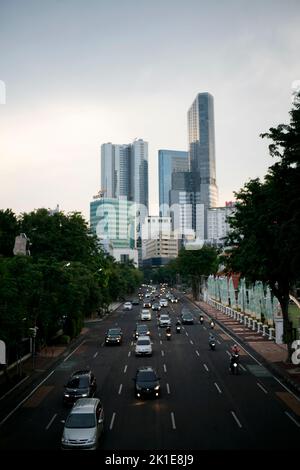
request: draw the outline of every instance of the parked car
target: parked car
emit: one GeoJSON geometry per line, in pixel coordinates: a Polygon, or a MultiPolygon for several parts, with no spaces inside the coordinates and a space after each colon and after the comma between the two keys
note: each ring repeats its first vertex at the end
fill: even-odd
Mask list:
{"type": "Polygon", "coordinates": [[[124,308],[122,309],[127,310],[132,310],[133,306],[132,308],[132,303],[128,301],[129,302],[125,302],[124,304],[124,308]]]}
{"type": "Polygon", "coordinates": [[[96,378],[91,370],[79,370],[72,374],[64,388],[63,403],[69,405],[74,405],[75,401],[81,398],[93,397],[97,389],[96,378]]]}
{"type": "Polygon", "coordinates": [[[111,344],[115,344],[119,345],[122,343],[123,335],[121,328],[112,328],[108,330],[105,337],[105,343],[106,345],[111,344]]]}
{"type": "Polygon", "coordinates": [[[100,400],[97,398],[81,398],[74,405],[70,413],[65,422],[61,443],[61,448],[64,450],[68,449],[79,450],[96,450],[98,447],[100,437],[103,431],[104,423],[104,414],[103,407],[100,400]]]}
{"type": "Polygon", "coordinates": [[[138,336],[137,341],[135,347],[135,355],[138,356],[152,356],[152,343],[149,337],[150,336],[138,336]]]}
{"type": "Polygon", "coordinates": [[[157,376],[156,371],[150,366],[145,367],[145,366],[138,369],[134,378],[135,386],[135,394],[137,398],[146,397],[160,397],[160,381],[159,383],[160,378],[157,376]]]}

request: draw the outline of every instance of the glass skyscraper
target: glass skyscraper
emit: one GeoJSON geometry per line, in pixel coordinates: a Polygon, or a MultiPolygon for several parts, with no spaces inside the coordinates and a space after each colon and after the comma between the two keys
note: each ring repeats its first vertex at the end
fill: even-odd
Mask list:
{"type": "MultiPolygon", "coordinates": [[[[188,112],[188,129],[189,151],[189,168],[193,176],[193,190],[195,194],[195,201],[204,205],[204,231],[203,229],[204,238],[207,238],[207,209],[211,207],[216,207],[218,203],[218,190],[216,182],[215,145],[214,110],[214,100],[211,94],[205,92],[197,95],[188,112]]],[[[194,214],[194,229],[197,225],[196,216],[197,211],[195,207],[194,214]]]]}
{"type": "Polygon", "coordinates": [[[170,192],[173,188],[172,187],[172,174],[175,172],[187,172],[189,167],[188,162],[188,152],[184,151],[166,150],[159,150],[158,154],[159,174],[159,208],[160,216],[164,217],[169,215],[168,208],[170,204],[170,192]]]}

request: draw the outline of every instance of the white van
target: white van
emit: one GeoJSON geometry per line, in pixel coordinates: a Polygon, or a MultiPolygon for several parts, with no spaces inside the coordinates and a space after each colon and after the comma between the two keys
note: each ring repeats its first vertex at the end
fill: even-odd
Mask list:
{"type": "Polygon", "coordinates": [[[138,356],[152,356],[152,343],[149,337],[150,336],[139,336],[136,343],[135,350],[135,355],[138,356]]]}
{"type": "Polygon", "coordinates": [[[151,314],[150,310],[146,309],[142,309],[141,314],[141,320],[151,320],[151,314]]]}

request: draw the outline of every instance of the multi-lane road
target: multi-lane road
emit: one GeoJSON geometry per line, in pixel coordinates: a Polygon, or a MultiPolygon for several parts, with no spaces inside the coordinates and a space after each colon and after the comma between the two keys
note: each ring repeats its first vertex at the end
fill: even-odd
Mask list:
{"type": "Polygon", "coordinates": [[[43,378],[30,389],[17,391],[4,399],[6,405],[0,416],[0,449],[59,449],[64,420],[70,410],[62,405],[63,387],[72,372],[87,367],[92,369],[96,376],[98,387],[96,395],[102,399],[105,413],[105,432],[99,448],[107,450],[174,450],[233,449],[298,449],[300,437],[299,399],[292,394],[247,352],[241,351],[241,374],[233,377],[229,371],[229,351],[234,341],[218,327],[214,331],[216,339],[216,351],[211,351],[208,346],[209,325],[207,320],[203,326],[198,322],[199,312],[186,299],[161,311],[169,311],[174,325],[183,305],[190,305],[195,317],[195,325],[184,325],[180,334],[175,334],[174,327],[171,342],[165,339],[165,330],[158,328],[154,311],[149,323],[153,344],[153,356],[148,358],[134,357],[133,329],[139,318],[140,306],[125,312],[120,308],[104,320],[87,323],[88,330],[74,350],[70,351],[53,369],[44,374],[43,378]],[[133,376],[140,365],[152,365],[157,371],[161,379],[161,395],[160,399],[139,400],[135,398],[133,376]],[[119,346],[104,346],[104,339],[107,329],[114,326],[122,327],[124,335],[123,344],[119,346]]]}

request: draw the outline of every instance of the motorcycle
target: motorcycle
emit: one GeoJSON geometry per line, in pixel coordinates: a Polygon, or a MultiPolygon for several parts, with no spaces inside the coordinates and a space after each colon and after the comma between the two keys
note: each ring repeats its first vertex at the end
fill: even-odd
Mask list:
{"type": "Polygon", "coordinates": [[[176,328],[176,333],[180,333],[181,332],[181,328],[180,325],[177,325],[176,328]]]}
{"type": "Polygon", "coordinates": [[[166,332],[166,338],[167,340],[171,340],[171,333],[170,332],[166,332]]]}
{"type": "Polygon", "coordinates": [[[203,324],[204,320],[203,316],[201,315],[199,319],[201,326],[203,324]]]}
{"type": "Polygon", "coordinates": [[[214,340],[211,340],[209,343],[210,348],[211,350],[215,350],[216,345],[214,340]]]}
{"type": "Polygon", "coordinates": [[[212,320],[210,323],[211,330],[212,329],[214,329],[215,324],[212,320]]]}
{"type": "Polygon", "coordinates": [[[239,356],[237,353],[233,353],[230,360],[230,368],[231,372],[233,375],[237,375],[239,372],[239,356]]]}

